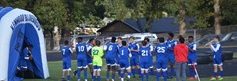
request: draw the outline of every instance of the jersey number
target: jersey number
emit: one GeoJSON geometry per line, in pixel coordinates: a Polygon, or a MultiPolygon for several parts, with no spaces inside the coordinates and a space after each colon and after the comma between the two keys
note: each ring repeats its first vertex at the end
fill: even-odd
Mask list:
{"type": "Polygon", "coordinates": [[[110,51],[112,51],[113,46],[111,44],[108,49],[110,51]]]}
{"type": "Polygon", "coordinates": [[[157,47],[157,53],[165,53],[165,47],[157,47]]]}
{"type": "Polygon", "coordinates": [[[65,49],[62,49],[63,55],[65,55],[65,49]]]}
{"type": "Polygon", "coordinates": [[[93,55],[98,55],[99,50],[94,50],[92,51],[93,55]]]}
{"type": "Polygon", "coordinates": [[[140,55],[144,56],[148,56],[149,55],[147,50],[142,50],[142,54],[140,55]]]}
{"type": "Polygon", "coordinates": [[[78,52],[84,52],[84,48],[86,47],[83,46],[79,46],[78,48],[78,52]]]}
{"type": "Polygon", "coordinates": [[[124,50],[121,50],[121,54],[123,57],[124,53],[124,50]]]}

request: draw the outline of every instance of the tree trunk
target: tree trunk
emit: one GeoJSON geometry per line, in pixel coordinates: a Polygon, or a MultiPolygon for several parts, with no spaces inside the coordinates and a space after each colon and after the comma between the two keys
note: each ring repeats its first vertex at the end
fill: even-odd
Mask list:
{"type": "Polygon", "coordinates": [[[179,15],[179,34],[181,35],[185,35],[186,31],[186,27],[185,29],[186,26],[185,19],[185,13],[186,13],[185,9],[184,0],[180,0],[180,4],[179,15]]]}
{"type": "Polygon", "coordinates": [[[54,46],[53,50],[54,50],[58,51],[60,48],[60,43],[61,37],[60,30],[56,25],[54,28],[54,38],[53,36],[54,42],[54,46]]]}
{"type": "Polygon", "coordinates": [[[220,7],[219,2],[221,1],[217,0],[214,0],[214,11],[215,23],[214,21],[215,33],[216,35],[220,35],[221,34],[221,30],[220,19],[220,7]]]}

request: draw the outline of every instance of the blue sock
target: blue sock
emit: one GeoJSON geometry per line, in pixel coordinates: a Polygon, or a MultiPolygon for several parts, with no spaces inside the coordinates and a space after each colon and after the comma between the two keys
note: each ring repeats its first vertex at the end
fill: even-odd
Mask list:
{"type": "Polygon", "coordinates": [[[110,77],[110,71],[107,71],[106,74],[106,79],[109,79],[110,77]]]}
{"type": "Polygon", "coordinates": [[[115,79],[115,73],[112,73],[112,79],[116,80],[115,79]]]}
{"type": "Polygon", "coordinates": [[[92,80],[95,81],[96,79],[96,77],[94,76],[92,76],[92,80]]]}
{"type": "Polygon", "coordinates": [[[219,76],[223,77],[223,71],[220,71],[219,74],[219,76]]]}
{"type": "Polygon", "coordinates": [[[156,81],[159,81],[160,73],[159,71],[156,75],[156,81]]]}
{"type": "Polygon", "coordinates": [[[129,71],[128,76],[132,76],[132,73],[130,72],[129,71]]]}
{"type": "Polygon", "coordinates": [[[141,73],[141,80],[144,81],[144,75],[145,74],[141,73]]]}
{"type": "Polygon", "coordinates": [[[175,76],[175,70],[173,66],[171,69],[171,75],[172,77],[175,76]]]}
{"type": "Polygon", "coordinates": [[[165,81],[167,81],[168,76],[167,71],[166,71],[162,72],[162,73],[164,80],[165,81]]]}
{"type": "Polygon", "coordinates": [[[101,76],[97,76],[97,81],[101,81],[101,76]]]}
{"type": "Polygon", "coordinates": [[[81,70],[79,69],[78,68],[77,74],[77,78],[80,79],[80,74],[81,70]]]}
{"type": "Polygon", "coordinates": [[[123,72],[122,71],[120,77],[123,78],[124,78],[125,73],[123,72]]]}
{"type": "Polygon", "coordinates": [[[150,80],[149,79],[149,73],[145,73],[146,79],[146,81],[150,80]]]}
{"type": "Polygon", "coordinates": [[[84,78],[87,79],[88,77],[87,73],[87,69],[84,69],[84,78]]]}
{"type": "Polygon", "coordinates": [[[67,80],[71,80],[71,76],[69,75],[67,75],[67,80]]]}
{"type": "Polygon", "coordinates": [[[213,72],[213,77],[216,77],[217,76],[217,72],[213,72]]]}
{"type": "Polygon", "coordinates": [[[135,76],[135,69],[132,69],[132,70],[131,74],[132,72],[132,76],[135,76]]]}

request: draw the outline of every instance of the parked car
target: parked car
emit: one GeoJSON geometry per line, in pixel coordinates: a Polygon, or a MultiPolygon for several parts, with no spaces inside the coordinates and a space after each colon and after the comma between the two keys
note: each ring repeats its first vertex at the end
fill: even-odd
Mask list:
{"type": "Polygon", "coordinates": [[[149,38],[150,41],[153,42],[157,40],[157,35],[152,33],[135,33],[131,34],[126,34],[120,37],[124,38],[128,38],[132,36],[135,37],[135,41],[138,42],[140,42],[144,40],[144,38],[147,38],[145,37],[149,38]]]}

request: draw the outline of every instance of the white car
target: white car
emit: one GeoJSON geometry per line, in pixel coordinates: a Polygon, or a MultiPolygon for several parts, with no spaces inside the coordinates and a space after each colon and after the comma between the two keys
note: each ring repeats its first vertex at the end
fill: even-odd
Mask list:
{"type": "Polygon", "coordinates": [[[128,38],[132,36],[135,37],[135,41],[138,42],[143,41],[145,37],[146,39],[146,37],[149,38],[150,41],[153,42],[157,40],[157,35],[152,33],[134,33],[132,34],[126,34],[121,37],[124,38],[128,38]]]}

